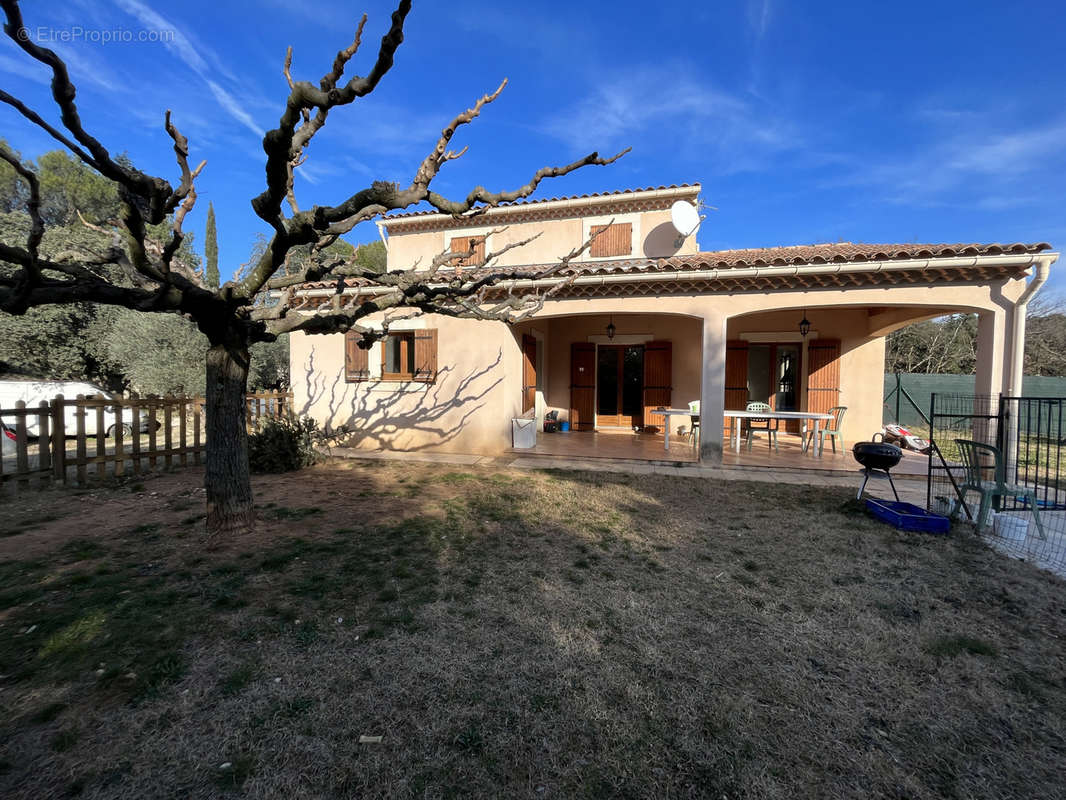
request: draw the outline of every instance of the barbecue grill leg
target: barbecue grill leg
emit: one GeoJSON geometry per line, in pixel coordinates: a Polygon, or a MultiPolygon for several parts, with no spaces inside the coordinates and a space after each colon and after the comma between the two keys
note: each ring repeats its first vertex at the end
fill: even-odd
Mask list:
{"type": "Polygon", "coordinates": [[[888,470],[885,470],[885,473],[888,478],[897,502],[901,501],[900,500],[899,496],[890,473],[888,470]]]}
{"type": "Polygon", "coordinates": [[[858,492],[856,500],[861,498],[870,476],[869,470],[864,468],[864,479],[862,484],[858,492]]]}

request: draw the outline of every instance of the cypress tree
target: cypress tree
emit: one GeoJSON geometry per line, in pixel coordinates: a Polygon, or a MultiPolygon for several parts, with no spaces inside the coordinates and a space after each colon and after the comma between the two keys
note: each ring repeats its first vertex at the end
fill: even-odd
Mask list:
{"type": "Polygon", "coordinates": [[[218,246],[215,216],[213,205],[209,203],[206,223],[205,240],[206,272],[207,283],[212,288],[218,288],[220,284],[220,277],[218,265],[218,246]]]}

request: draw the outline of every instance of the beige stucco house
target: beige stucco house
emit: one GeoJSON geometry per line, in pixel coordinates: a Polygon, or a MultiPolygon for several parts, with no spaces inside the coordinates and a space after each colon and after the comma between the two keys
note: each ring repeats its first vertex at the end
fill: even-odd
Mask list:
{"type": "MultiPolygon", "coordinates": [[[[498,264],[524,269],[555,262],[603,225],[612,227],[567,269],[577,277],[531,319],[516,326],[425,315],[390,324],[390,337],[364,352],[343,336],[291,335],[291,375],[297,409],[330,428],[347,426],[359,447],[396,450],[434,449],[469,453],[502,453],[511,447],[511,419],[533,410],[538,419],[554,409],[573,433],[663,425],[649,410],[701,401],[703,424],[700,459],[712,463],[722,457],[724,410],[763,399],[779,410],[820,410],[847,405],[843,437],[849,442],[868,438],[881,427],[885,336],[901,326],[954,312],[975,312],[979,317],[977,392],[995,394],[1020,386],[1026,302],[1058,256],[1045,244],[876,245],[843,243],[699,253],[694,234],[681,238],[671,223],[670,208],[677,200],[698,204],[698,184],[513,203],[464,220],[430,212],[394,215],[379,223],[386,238],[390,270],[428,262],[440,252],[475,252],[453,268],[475,275],[484,254],[538,233],[536,241],[505,253],[498,264]],[[811,328],[802,336],[798,324],[806,316],[811,328]]],[[[312,314],[335,290],[325,283],[304,286],[302,311],[312,314]]],[[[529,280],[499,290],[529,290],[529,280]]]]}

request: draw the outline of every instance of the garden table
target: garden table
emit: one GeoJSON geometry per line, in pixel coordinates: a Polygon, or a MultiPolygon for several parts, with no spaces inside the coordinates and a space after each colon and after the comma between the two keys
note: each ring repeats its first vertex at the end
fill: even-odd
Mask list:
{"type": "Polygon", "coordinates": [[[664,450],[669,450],[670,416],[698,416],[689,409],[665,408],[658,408],[650,411],[651,414],[664,416],[664,450]]]}
{"type": "Polygon", "coordinates": [[[816,445],[807,449],[815,456],[822,457],[822,443],[818,434],[822,422],[834,419],[832,414],[801,411],[766,411],[724,410],[724,416],[730,419],[730,437],[735,452],[739,452],[740,446],[740,426],[736,421],[740,419],[770,419],[783,420],[798,419],[804,421],[803,434],[806,433],[806,420],[813,420],[816,445]]]}

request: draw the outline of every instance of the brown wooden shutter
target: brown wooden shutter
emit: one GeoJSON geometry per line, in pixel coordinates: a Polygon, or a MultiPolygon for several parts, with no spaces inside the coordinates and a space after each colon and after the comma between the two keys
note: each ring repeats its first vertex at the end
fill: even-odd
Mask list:
{"type": "MultiPolygon", "coordinates": [[[[726,352],[725,373],[724,409],[729,410],[744,410],[749,399],[748,378],[748,342],[741,340],[732,340],[727,342],[726,352]]],[[[723,436],[728,436],[730,425],[729,419],[724,419],[723,436]]]]}
{"type": "Polygon", "coordinates": [[[672,401],[672,341],[652,341],[645,344],[644,363],[644,382],[643,421],[646,426],[662,420],[664,425],[669,423],[669,417],[653,416],[649,412],[660,407],[669,408],[672,401]]]}
{"type": "Polygon", "coordinates": [[[839,405],[840,377],[840,354],[841,344],[839,340],[817,339],[808,344],[807,411],[819,413],[827,413],[829,408],[839,405]]]}
{"type": "Polygon", "coordinates": [[[463,237],[452,237],[450,251],[457,253],[464,253],[473,249],[473,254],[468,257],[454,259],[454,265],[458,268],[480,266],[485,263],[485,236],[461,236],[463,237]]]}
{"type": "Polygon", "coordinates": [[[437,375],[438,347],[437,329],[415,330],[413,334],[414,350],[414,368],[413,381],[429,383],[435,383],[437,375]]]}
{"type": "Polygon", "coordinates": [[[347,331],[345,335],[345,382],[354,382],[365,381],[369,379],[369,351],[358,346],[362,336],[354,331],[347,331]]]}
{"type": "Polygon", "coordinates": [[[609,226],[591,226],[591,232],[592,236],[606,228],[606,232],[596,238],[590,246],[590,257],[606,257],[632,255],[632,223],[616,223],[609,226]]]}
{"type": "Polygon", "coordinates": [[[573,430],[593,430],[595,426],[595,387],[596,347],[595,343],[575,342],[571,346],[571,374],[569,422],[573,430]]]}
{"type": "Polygon", "coordinates": [[[525,333],[522,338],[523,367],[522,408],[523,413],[535,407],[537,375],[536,377],[536,338],[525,333]]]}

